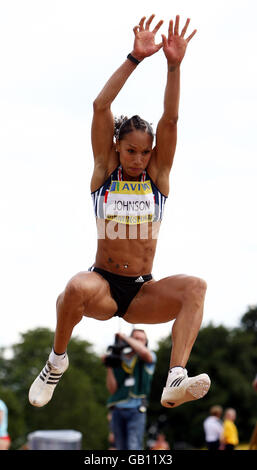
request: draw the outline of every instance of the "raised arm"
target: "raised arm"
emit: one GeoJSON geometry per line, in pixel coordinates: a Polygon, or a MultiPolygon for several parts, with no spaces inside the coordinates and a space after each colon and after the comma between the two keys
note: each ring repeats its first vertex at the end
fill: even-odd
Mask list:
{"type": "Polygon", "coordinates": [[[135,26],[133,30],[135,37],[130,59],[127,58],[111,77],[97,97],[94,102],[94,112],[92,124],[92,145],[95,163],[95,167],[91,185],[92,190],[101,185],[108,173],[113,170],[117,162],[117,157],[113,140],[114,128],[114,119],[111,110],[111,105],[114,100],[130,76],[137,66],[136,61],[140,62],[157,52],[162,47],[162,43],[155,45],[155,35],[164,21],[160,21],[152,31],[150,31],[150,26],[154,16],[153,14],[145,23],[145,16],[140,20],[139,25],[135,26]]]}
{"type": "Polygon", "coordinates": [[[146,345],[142,344],[142,342],[131,336],[128,336],[123,333],[118,333],[118,336],[128,343],[135,352],[144,362],[151,363],[153,362],[153,358],[151,352],[146,345]]]}
{"type": "Polygon", "coordinates": [[[177,124],[179,109],[180,87],[180,65],[184,57],[188,43],[196,33],[195,29],[187,39],[184,38],[190,21],[188,18],[186,24],[179,35],[179,16],[176,16],[175,26],[173,30],[173,21],[171,20],[169,24],[168,34],[168,38],[162,34],[163,44],[163,51],[167,60],[167,82],[164,97],[164,109],[163,114],[157,126],[156,139],[156,145],[149,166],[149,170],[152,176],[159,188],[164,194],[168,194],[169,190],[169,175],[172,165],[176,147],[177,137],[177,124]]]}

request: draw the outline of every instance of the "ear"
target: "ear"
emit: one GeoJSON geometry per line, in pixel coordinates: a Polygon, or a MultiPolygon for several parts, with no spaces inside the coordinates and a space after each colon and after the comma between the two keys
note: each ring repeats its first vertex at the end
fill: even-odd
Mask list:
{"type": "Polygon", "coordinates": [[[120,141],[116,141],[115,145],[116,149],[116,152],[120,152],[120,141]]]}

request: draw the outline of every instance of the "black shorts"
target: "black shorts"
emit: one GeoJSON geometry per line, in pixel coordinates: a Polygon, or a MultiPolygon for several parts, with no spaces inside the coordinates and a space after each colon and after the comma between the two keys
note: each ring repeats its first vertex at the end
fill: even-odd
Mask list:
{"type": "Polygon", "coordinates": [[[140,276],[133,277],[123,276],[111,273],[107,271],[96,267],[93,267],[88,270],[94,271],[100,274],[103,278],[107,280],[110,286],[111,293],[118,306],[118,308],[114,316],[118,316],[123,317],[125,314],[131,302],[136,295],[144,284],[146,282],[152,279],[152,275],[151,274],[140,276]]]}

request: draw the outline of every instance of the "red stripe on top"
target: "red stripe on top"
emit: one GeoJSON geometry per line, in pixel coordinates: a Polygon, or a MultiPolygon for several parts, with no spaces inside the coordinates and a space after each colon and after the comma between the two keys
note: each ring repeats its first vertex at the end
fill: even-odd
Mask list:
{"type": "MultiPolygon", "coordinates": [[[[118,169],[118,179],[119,181],[123,181],[122,176],[122,168],[121,165],[118,169]]],[[[142,173],[141,178],[141,182],[144,182],[146,179],[146,172],[145,169],[142,173]]]]}

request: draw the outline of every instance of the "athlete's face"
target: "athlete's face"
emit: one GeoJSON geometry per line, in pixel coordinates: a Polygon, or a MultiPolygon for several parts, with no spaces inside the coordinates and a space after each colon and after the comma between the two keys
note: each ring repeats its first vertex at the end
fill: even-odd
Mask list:
{"type": "Polygon", "coordinates": [[[116,147],[117,151],[119,152],[120,160],[123,170],[123,176],[128,177],[132,179],[137,179],[144,169],[145,170],[149,162],[151,156],[153,139],[148,133],[140,130],[135,130],[127,134],[126,134],[122,140],[117,142],[116,147]]]}

